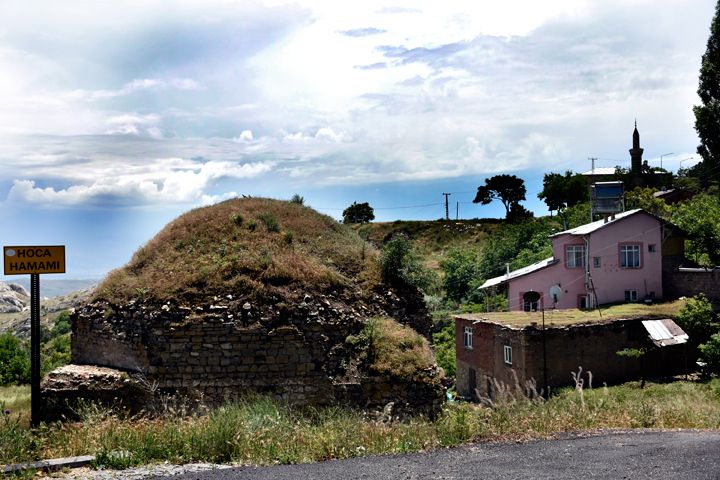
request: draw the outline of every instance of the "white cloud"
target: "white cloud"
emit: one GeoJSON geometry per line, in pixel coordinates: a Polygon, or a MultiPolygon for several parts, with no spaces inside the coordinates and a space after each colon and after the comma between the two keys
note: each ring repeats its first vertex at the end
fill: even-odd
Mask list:
{"type": "Polygon", "coordinates": [[[242,179],[255,178],[272,170],[272,163],[239,163],[224,161],[197,162],[180,159],[163,159],[144,168],[126,169],[124,173],[111,172],[91,182],[72,185],[66,188],[38,187],[34,180],[15,180],[6,199],[11,202],[23,202],[56,206],[103,203],[114,205],[132,205],[186,203],[206,202],[209,198],[217,198],[205,193],[216,181],[223,178],[242,179]]]}

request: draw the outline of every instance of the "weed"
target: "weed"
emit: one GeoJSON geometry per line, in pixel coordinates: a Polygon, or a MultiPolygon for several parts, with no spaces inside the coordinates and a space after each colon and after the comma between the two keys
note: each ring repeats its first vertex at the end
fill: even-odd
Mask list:
{"type": "Polygon", "coordinates": [[[261,222],[265,225],[267,232],[276,233],[280,231],[280,225],[276,217],[269,213],[263,213],[258,217],[261,222]]]}
{"type": "Polygon", "coordinates": [[[289,230],[290,231],[286,231],[283,237],[284,242],[289,245],[293,243],[295,236],[294,232],[289,230]]]}

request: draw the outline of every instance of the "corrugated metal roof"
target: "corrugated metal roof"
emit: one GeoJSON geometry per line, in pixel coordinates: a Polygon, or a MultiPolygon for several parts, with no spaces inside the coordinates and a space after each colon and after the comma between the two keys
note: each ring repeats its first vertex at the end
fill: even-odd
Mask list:
{"type": "Polygon", "coordinates": [[[687,342],[688,336],[672,319],[662,319],[660,320],[644,320],[642,323],[648,333],[651,340],[656,346],[660,347],[672,345],[683,344],[687,342]]]}
{"type": "Polygon", "coordinates": [[[554,237],[567,234],[574,235],[585,235],[593,232],[599,229],[610,225],[623,219],[642,211],[642,209],[634,209],[628,211],[616,214],[614,219],[608,219],[607,221],[603,219],[593,222],[571,229],[559,232],[552,235],[549,237],[554,237]]]}
{"type": "Polygon", "coordinates": [[[507,281],[533,272],[557,263],[557,261],[554,257],[550,257],[541,261],[519,269],[513,271],[507,274],[493,278],[488,280],[477,289],[482,289],[501,284],[507,281]]]}
{"type": "Polygon", "coordinates": [[[597,167],[593,170],[591,170],[584,172],[582,172],[582,175],[614,175],[616,172],[616,167],[597,167]]]}

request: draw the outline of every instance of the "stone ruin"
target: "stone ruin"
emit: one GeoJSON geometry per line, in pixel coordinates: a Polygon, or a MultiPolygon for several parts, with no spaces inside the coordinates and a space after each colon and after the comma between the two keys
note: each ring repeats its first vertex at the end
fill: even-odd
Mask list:
{"type": "Polygon", "coordinates": [[[434,415],[444,403],[444,392],[437,367],[429,367],[418,379],[399,378],[369,371],[356,345],[347,341],[349,336],[358,334],[371,317],[392,317],[428,337],[431,319],[417,290],[385,289],[365,298],[359,292],[315,295],[297,295],[294,302],[256,305],[241,297],[214,297],[210,303],[186,305],[172,302],[131,301],[121,306],[98,300],[72,312],[72,364],[53,371],[44,379],[45,417],[50,420],[73,415],[73,406],[82,398],[122,406],[132,413],[155,408],[158,401],[170,398],[199,405],[216,406],[250,392],[268,395],[295,405],[321,405],[340,404],[369,409],[380,409],[392,402],[397,409],[434,415]]]}

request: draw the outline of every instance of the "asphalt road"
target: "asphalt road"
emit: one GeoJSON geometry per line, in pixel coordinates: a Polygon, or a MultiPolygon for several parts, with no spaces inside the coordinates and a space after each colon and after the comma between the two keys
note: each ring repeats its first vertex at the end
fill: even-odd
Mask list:
{"type": "Polygon", "coordinates": [[[582,479],[591,478],[614,479],[720,479],[720,431],[633,431],[606,433],[591,436],[567,435],[556,439],[523,443],[479,444],[418,454],[367,457],[310,464],[267,467],[243,467],[180,475],[171,478],[204,480],[237,479],[418,479],[422,478],[445,479],[468,479],[481,478],[504,479],[582,479]]]}

